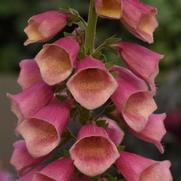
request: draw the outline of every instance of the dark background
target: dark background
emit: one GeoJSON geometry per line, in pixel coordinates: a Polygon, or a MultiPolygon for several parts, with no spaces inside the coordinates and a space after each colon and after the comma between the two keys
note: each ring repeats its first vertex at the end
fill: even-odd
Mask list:
{"type": "MultiPolygon", "coordinates": [[[[16,124],[16,117],[8,110],[10,109],[9,104],[6,98],[6,92],[16,93],[19,89],[16,80],[19,70],[18,63],[23,59],[28,58],[32,58],[36,55],[37,51],[41,48],[42,44],[36,45],[31,45],[27,47],[22,46],[26,38],[23,30],[29,17],[40,12],[52,9],[57,9],[61,7],[72,7],[79,10],[81,14],[86,18],[88,7],[88,0],[18,0],[14,1],[2,0],[0,2],[0,119],[0,158],[2,167],[13,171],[13,168],[8,163],[12,149],[12,144],[15,139],[14,129],[16,124]]],[[[97,43],[102,42],[105,38],[116,34],[124,40],[133,40],[165,55],[165,57],[160,64],[160,74],[157,78],[157,83],[158,91],[156,99],[159,106],[158,112],[166,112],[169,114],[177,112],[181,112],[181,19],[181,0],[176,0],[172,1],[168,0],[146,0],[144,1],[157,7],[159,11],[158,19],[160,24],[159,28],[155,31],[155,41],[153,45],[148,45],[138,40],[128,33],[118,21],[112,21],[105,19],[99,19],[97,35],[97,43]]],[[[160,155],[159,153],[153,146],[137,140],[130,135],[127,136],[128,150],[136,152],[154,159],[162,160],[163,159],[168,159],[172,161],[172,170],[175,181],[180,181],[181,179],[181,130],[178,130],[181,123],[181,118],[175,116],[177,121],[176,125],[175,120],[170,118],[168,122],[175,124],[173,133],[168,133],[164,140],[165,148],[165,155],[160,155]],[[175,135],[176,132],[180,134],[175,135]]],[[[110,59],[115,57],[109,56],[110,59]]],[[[68,28],[67,31],[71,31],[68,28]]]]}

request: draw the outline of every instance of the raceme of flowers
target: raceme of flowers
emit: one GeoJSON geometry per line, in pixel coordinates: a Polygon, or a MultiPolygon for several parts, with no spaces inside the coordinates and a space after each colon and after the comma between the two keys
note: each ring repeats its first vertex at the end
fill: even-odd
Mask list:
{"type": "MultiPolygon", "coordinates": [[[[127,181],[172,181],[172,177],[169,169],[171,165],[169,161],[157,161],[126,151],[126,145],[122,145],[125,127],[139,139],[155,145],[161,153],[165,152],[161,141],[166,133],[164,125],[165,113],[154,113],[157,107],[154,97],[156,92],[155,79],[159,71],[159,61],[164,56],[135,43],[121,40],[115,40],[110,43],[103,43],[104,47],[90,50],[86,46],[86,38],[96,39],[94,33],[92,38],[88,33],[90,29],[90,24],[84,21],[75,10],[54,10],[41,13],[31,17],[24,31],[28,37],[24,45],[50,40],[67,26],[78,25],[72,33],[67,33],[62,37],[54,42],[44,45],[34,58],[20,61],[20,73],[17,81],[23,90],[16,95],[8,94],[11,104],[11,109],[18,119],[15,133],[22,138],[14,143],[14,149],[10,162],[17,169],[18,181],[85,181],[96,180],[100,181],[121,180],[108,174],[112,168],[117,168],[117,173],[127,181]],[[115,65],[108,66],[102,56],[102,50],[107,46],[114,49],[124,62],[126,67],[115,65]]],[[[144,4],[138,0],[91,0],[90,4],[94,7],[88,11],[96,12],[97,16],[104,18],[117,19],[135,36],[149,43],[153,43],[153,33],[158,24],[156,18],[157,11],[154,7],[144,4]]]]}

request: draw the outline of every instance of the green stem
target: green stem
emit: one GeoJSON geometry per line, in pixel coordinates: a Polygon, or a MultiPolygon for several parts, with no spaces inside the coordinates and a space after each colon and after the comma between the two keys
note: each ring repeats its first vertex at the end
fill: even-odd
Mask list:
{"type": "Polygon", "coordinates": [[[92,54],[94,49],[95,37],[96,31],[97,19],[97,15],[95,11],[95,0],[90,0],[89,10],[88,19],[88,23],[86,31],[85,44],[86,55],[87,54],[92,54]]]}

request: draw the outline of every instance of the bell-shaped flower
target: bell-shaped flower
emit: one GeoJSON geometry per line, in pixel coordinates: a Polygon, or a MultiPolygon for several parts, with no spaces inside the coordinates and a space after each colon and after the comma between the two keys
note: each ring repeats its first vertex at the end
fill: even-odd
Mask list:
{"type": "Polygon", "coordinates": [[[54,161],[50,163],[41,170],[38,172],[34,174],[32,181],[72,181],[73,174],[74,170],[74,166],[72,160],[68,158],[61,158],[59,159],[54,161]]]}
{"type": "Polygon", "coordinates": [[[22,88],[23,89],[25,89],[32,86],[34,84],[42,80],[39,69],[36,63],[33,59],[25,59],[27,60],[22,60],[19,65],[20,65],[20,73],[17,81],[18,83],[22,88]]]}
{"type": "Polygon", "coordinates": [[[117,145],[119,145],[122,141],[124,137],[124,133],[123,131],[115,121],[107,117],[101,117],[96,121],[103,120],[104,120],[107,125],[106,130],[109,136],[113,142],[117,145]]]}
{"type": "Polygon", "coordinates": [[[51,87],[42,82],[39,82],[15,95],[7,94],[8,97],[11,101],[11,109],[14,114],[18,117],[19,121],[29,118],[32,116],[44,106],[49,102],[53,95],[53,92],[51,87]]]}
{"type": "Polygon", "coordinates": [[[78,43],[76,39],[75,38],[70,36],[71,37],[66,37],[62,38],[51,44],[47,44],[43,46],[43,47],[35,58],[36,61],[40,70],[41,74],[42,77],[45,82],[50,85],[54,85],[60,83],[69,77],[74,67],[79,51],[80,48],[78,43]]]}
{"type": "Polygon", "coordinates": [[[109,71],[106,68],[104,64],[100,61],[89,56],[88,56],[82,60],[81,59],[79,63],[77,66],[77,70],[73,76],[71,77],[67,83],[67,86],[69,90],[70,91],[77,102],[87,109],[92,110],[97,108],[104,104],[110,97],[114,92],[118,86],[116,81],[109,71]]]}
{"type": "Polygon", "coordinates": [[[122,15],[122,11],[121,0],[96,0],[95,4],[96,10],[97,15],[102,17],[114,19],[120,19],[122,15]]]}
{"type": "Polygon", "coordinates": [[[71,157],[74,162],[74,165],[84,174],[88,176],[95,176],[101,174],[107,170],[117,159],[119,157],[119,153],[116,147],[116,146],[109,137],[105,129],[97,126],[96,125],[88,124],[90,125],[85,125],[80,129],[76,143],[71,147],[70,152],[71,157]]]}
{"type": "Polygon", "coordinates": [[[126,152],[121,152],[120,155],[119,159],[117,160],[116,165],[118,170],[124,177],[127,181],[172,181],[173,179],[169,169],[171,165],[169,161],[157,161],[146,158],[132,153],[126,152]]]}
{"type": "Polygon", "coordinates": [[[164,124],[164,119],[166,118],[166,114],[162,113],[164,114],[152,114],[148,119],[148,121],[145,127],[141,132],[137,132],[133,131],[133,134],[140,139],[153,144],[158,148],[161,153],[164,153],[164,148],[162,144],[161,145],[161,141],[166,133],[166,130],[164,124]]]}
{"type": "Polygon", "coordinates": [[[20,140],[16,142],[15,142],[13,146],[14,146],[14,150],[11,157],[10,162],[16,169],[16,171],[17,171],[19,175],[23,175],[28,171],[34,167],[32,166],[34,166],[39,163],[45,159],[45,157],[35,158],[32,157],[29,153],[26,147],[26,145],[24,141],[25,140],[20,140]]]}
{"type": "Polygon", "coordinates": [[[117,111],[121,114],[125,121],[128,126],[132,129],[138,132],[139,132],[144,129],[145,125],[147,124],[148,118],[156,109],[157,107],[155,102],[153,98],[153,93],[149,92],[148,87],[143,80],[139,78],[126,68],[115,66],[112,70],[118,72],[118,77],[117,75],[116,79],[119,85],[117,89],[113,95],[112,96],[112,100],[116,107],[117,111]]]}
{"type": "Polygon", "coordinates": [[[57,147],[61,140],[61,136],[63,132],[67,125],[69,118],[70,108],[67,102],[61,102],[55,99],[54,99],[46,106],[45,106],[41,109],[34,115],[30,118],[25,120],[20,124],[18,126],[16,130],[25,140],[28,151],[33,157],[39,157],[44,156],[51,152],[53,149],[57,147]]]}
{"type": "Polygon", "coordinates": [[[159,71],[159,62],[162,57],[163,59],[163,56],[144,47],[135,43],[129,42],[120,41],[116,46],[118,49],[120,55],[123,59],[123,60],[133,72],[137,75],[142,78],[149,84],[153,91],[155,91],[156,87],[154,81],[155,83],[155,77],[158,75],[159,71]]]}
{"type": "Polygon", "coordinates": [[[44,12],[33,16],[28,20],[28,24],[24,31],[28,37],[28,38],[24,44],[27,45],[33,43],[39,42],[46,41],[50,39],[63,29],[67,24],[68,20],[68,16],[66,13],[59,11],[52,10],[50,11],[44,12]]]}
{"type": "Polygon", "coordinates": [[[121,21],[125,26],[132,34],[140,39],[149,43],[153,43],[153,33],[157,27],[158,25],[156,18],[157,10],[157,9],[153,7],[142,3],[138,0],[122,0],[122,8],[123,6],[121,21]]]}

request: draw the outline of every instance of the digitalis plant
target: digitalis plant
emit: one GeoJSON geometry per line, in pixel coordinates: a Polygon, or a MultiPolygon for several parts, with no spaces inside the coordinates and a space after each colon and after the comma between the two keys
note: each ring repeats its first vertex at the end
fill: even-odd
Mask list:
{"type": "Polygon", "coordinates": [[[142,40],[149,43],[153,43],[153,33],[158,25],[156,18],[157,10],[153,7],[136,0],[90,0],[88,19],[87,23],[75,9],[47,11],[31,17],[24,31],[28,37],[24,45],[33,43],[44,42],[50,40],[67,26],[77,25],[73,32],[67,33],[56,41],[44,45],[34,58],[20,61],[21,71],[17,80],[23,91],[15,95],[8,94],[12,104],[11,108],[19,120],[15,131],[22,138],[14,144],[14,150],[11,159],[11,164],[17,169],[18,181],[113,181],[125,180],[130,181],[172,181],[172,177],[169,169],[171,165],[169,161],[157,161],[125,151],[127,146],[122,144],[124,137],[125,127],[138,138],[156,146],[160,152],[165,152],[161,141],[166,132],[164,125],[165,113],[155,113],[157,106],[154,97],[156,92],[155,79],[159,71],[159,61],[163,56],[138,44],[111,37],[95,48],[97,18],[103,18],[116,19],[126,27],[133,35],[142,40]],[[108,67],[104,60],[103,56],[105,48],[114,49],[126,65],[125,67],[114,64],[108,67]],[[116,167],[117,176],[111,174],[116,167]]]}

